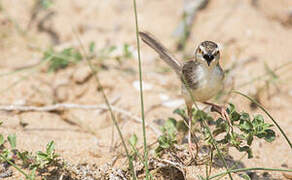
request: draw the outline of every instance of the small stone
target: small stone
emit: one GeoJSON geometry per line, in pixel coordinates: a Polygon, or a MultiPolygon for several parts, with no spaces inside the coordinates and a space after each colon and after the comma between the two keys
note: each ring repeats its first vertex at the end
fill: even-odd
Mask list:
{"type": "Polygon", "coordinates": [[[14,100],[13,105],[16,105],[21,106],[26,105],[26,100],[24,99],[20,99],[15,101],[14,100]]]}
{"type": "Polygon", "coordinates": [[[163,102],[162,105],[166,107],[173,108],[181,106],[183,103],[184,105],[184,100],[182,99],[174,99],[176,100],[171,100],[163,102]]]}
{"type": "MultiPolygon", "coordinates": [[[[147,90],[151,90],[153,87],[153,85],[148,83],[142,82],[143,90],[143,91],[147,90]]],[[[139,91],[140,89],[140,82],[138,81],[134,81],[132,85],[133,85],[136,90],[139,91]]]]}
{"type": "Polygon", "coordinates": [[[165,94],[161,94],[163,93],[159,94],[160,99],[163,101],[165,101],[169,99],[169,96],[165,94]]]}
{"type": "Polygon", "coordinates": [[[58,86],[56,89],[55,93],[55,97],[58,102],[63,102],[67,100],[69,95],[68,94],[68,90],[67,86],[58,86]]]}
{"type": "Polygon", "coordinates": [[[91,69],[87,66],[83,66],[79,68],[74,72],[73,77],[73,79],[75,83],[79,83],[80,84],[85,82],[91,77],[92,73],[91,69]]]}
{"type": "Polygon", "coordinates": [[[291,180],[292,180],[292,173],[290,172],[284,172],[282,173],[285,178],[291,180]]]}
{"type": "Polygon", "coordinates": [[[289,93],[290,96],[292,96],[292,90],[290,90],[289,93]]]}

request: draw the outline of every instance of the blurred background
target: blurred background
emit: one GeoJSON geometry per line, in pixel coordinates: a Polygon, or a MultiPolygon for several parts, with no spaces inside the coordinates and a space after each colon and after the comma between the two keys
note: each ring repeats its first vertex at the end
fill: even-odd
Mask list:
{"type": "MultiPolygon", "coordinates": [[[[101,105],[105,102],[85,59],[89,59],[99,71],[99,78],[110,101],[114,106],[129,112],[130,116],[123,113],[115,112],[124,136],[128,139],[134,132],[139,138],[138,144],[142,145],[142,136],[141,125],[132,119],[141,116],[140,110],[138,65],[136,45],[135,25],[132,1],[108,0],[91,1],[87,0],[0,0],[0,105],[12,105],[46,106],[58,103],[71,103],[85,105],[101,105]]],[[[239,109],[254,113],[260,112],[255,105],[231,93],[230,89],[236,89],[255,98],[266,107],[291,139],[292,133],[291,125],[292,121],[292,72],[292,0],[269,1],[265,0],[155,0],[137,1],[140,30],[150,32],[154,35],[182,61],[191,59],[195,49],[201,41],[210,40],[217,42],[221,48],[221,64],[226,72],[225,89],[211,101],[221,104],[234,103],[239,109]]],[[[75,164],[82,163],[101,165],[112,160],[113,157],[123,151],[120,140],[113,126],[109,113],[104,110],[69,109],[61,112],[36,112],[0,111],[1,121],[0,132],[5,135],[13,133],[17,134],[17,147],[31,151],[41,150],[48,141],[54,140],[56,144],[56,151],[65,159],[75,164]]],[[[164,120],[173,115],[172,111],[178,107],[184,107],[184,102],[180,94],[180,82],[173,71],[161,61],[154,51],[141,42],[146,122],[154,128],[147,128],[148,144],[156,140],[158,135],[155,131],[164,120]]],[[[286,142],[276,129],[277,139],[272,144],[256,141],[254,153],[255,157],[252,161],[247,159],[242,160],[247,167],[263,166],[276,167],[292,167],[292,155],[286,142]]],[[[275,173],[272,178],[282,178],[281,174],[275,173]]],[[[117,167],[125,161],[116,163],[117,167]]]]}

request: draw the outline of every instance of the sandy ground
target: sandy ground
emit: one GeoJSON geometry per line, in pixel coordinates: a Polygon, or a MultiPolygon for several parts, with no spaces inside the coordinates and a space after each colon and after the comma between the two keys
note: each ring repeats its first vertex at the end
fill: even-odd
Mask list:
{"type": "MultiPolygon", "coordinates": [[[[250,1],[228,0],[211,0],[207,7],[199,12],[195,20],[190,39],[186,47],[186,53],[191,54],[198,43],[204,40],[212,40],[222,45],[222,56],[221,63],[224,69],[228,69],[234,64],[239,64],[231,72],[226,79],[228,88],[233,81],[235,89],[250,95],[255,95],[259,88],[265,86],[265,80],[260,80],[241,86],[253,78],[265,73],[265,63],[272,69],[292,61],[292,27],[291,18],[289,23],[289,15],[292,9],[292,1],[288,0],[269,1],[257,0],[257,6],[253,6],[250,1]]],[[[73,164],[84,163],[101,165],[109,161],[116,155],[123,151],[120,141],[111,121],[110,113],[97,110],[88,110],[72,109],[61,115],[47,112],[10,112],[0,111],[0,120],[4,122],[0,129],[1,134],[6,135],[13,133],[17,134],[17,148],[32,151],[43,150],[45,146],[50,140],[54,140],[56,144],[56,151],[65,159],[73,164]],[[65,121],[64,117],[70,121],[79,122],[79,126],[65,121]],[[19,124],[20,120],[28,124],[24,129],[19,124]]],[[[60,43],[57,47],[78,47],[79,43],[75,32],[77,32],[82,42],[87,48],[90,42],[95,42],[97,50],[112,45],[121,46],[126,43],[135,48],[135,31],[132,1],[106,0],[93,1],[69,0],[55,1],[51,9],[56,13],[49,21],[49,26],[57,33],[60,43]]],[[[36,69],[28,70],[8,75],[0,75],[0,92],[1,96],[0,105],[16,104],[35,105],[35,106],[48,105],[58,102],[88,105],[104,104],[102,94],[98,91],[95,79],[91,78],[79,84],[76,79],[87,70],[87,64],[83,62],[55,73],[46,73],[46,66],[36,69]]],[[[37,63],[42,57],[40,50],[44,50],[53,45],[48,33],[38,31],[36,23],[45,16],[45,12],[41,12],[37,20],[28,27],[32,11],[34,1],[0,0],[3,9],[0,13],[0,73],[3,74],[14,71],[18,68],[37,63]]],[[[155,120],[175,116],[171,113],[176,107],[166,107],[161,104],[166,96],[171,100],[181,99],[179,87],[180,83],[174,72],[168,71],[167,67],[150,48],[142,44],[143,81],[151,86],[144,91],[146,122],[158,129],[155,120]]],[[[109,100],[119,99],[114,105],[140,117],[140,103],[139,92],[132,84],[138,80],[138,62],[135,57],[126,60],[119,64],[115,59],[107,59],[103,61],[109,69],[101,71],[99,75],[109,100]]],[[[175,52],[175,39],[172,35],[181,17],[183,2],[179,1],[163,0],[164,1],[149,0],[138,1],[139,23],[140,28],[151,32],[157,36],[168,48],[175,52]]],[[[276,82],[277,88],[272,85],[257,94],[260,101],[276,119],[287,135],[291,140],[292,134],[292,112],[291,108],[292,102],[291,63],[275,73],[280,77],[276,82]]],[[[292,168],[292,154],[287,143],[278,130],[274,128],[277,134],[276,140],[270,144],[260,140],[253,145],[255,158],[251,160],[246,159],[241,160],[245,167],[263,167],[278,168],[285,167],[292,168]]],[[[115,114],[118,118],[123,134],[126,139],[136,132],[139,139],[138,145],[142,145],[142,133],[140,124],[120,114],[115,114]]],[[[236,104],[239,109],[254,113],[262,111],[250,109],[248,101],[237,95],[233,95],[227,100],[236,104]]],[[[149,144],[155,140],[158,135],[147,127],[147,135],[149,144]]],[[[284,179],[281,173],[270,173],[270,179],[284,179]]],[[[238,159],[241,154],[232,151],[233,158],[238,159]]],[[[177,53],[178,58],[183,56],[177,53]]]]}

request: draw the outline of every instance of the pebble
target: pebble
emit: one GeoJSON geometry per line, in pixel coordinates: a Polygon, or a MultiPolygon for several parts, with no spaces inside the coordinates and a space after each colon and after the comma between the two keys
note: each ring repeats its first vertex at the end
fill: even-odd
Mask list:
{"type": "Polygon", "coordinates": [[[163,93],[159,94],[160,99],[163,101],[169,100],[169,96],[165,94],[161,94],[163,93]]]}
{"type": "MultiPolygon", "coordinates": [[[[153,85],[149,83],[142,82],[143,90],[143,91],[150,90],[153,88],[153,85]]],[[[140,91],[140,83],[137,79],[136,81],[134,81],[132,85],[133,85],[134,88],[138,91],[140,91]]]]}
{"type": "Polygon", "coordinates": [[[67,100],[68,98],[68,87],[66,86],[58,86],[56,89],[55,94],[56,92],[55,96],[58,102],[63,102],[67,100]]]}
{"type": "Polygon", "coordinates": [[[172,100],[166,101],[162,103],[163,106],[171,108],[178,107],[184,104],[184,100],[182,99],[176,99],[172,100]]]}
{"type": "Polygon", "coordinates": [[[92,73],[91,69],[87,66],[83,66],[79,68],[74,72],[73,77],[73,79],[75,83],[79,83],[80,84],[85,82],[89,79],[92,74],[92,73]]]}

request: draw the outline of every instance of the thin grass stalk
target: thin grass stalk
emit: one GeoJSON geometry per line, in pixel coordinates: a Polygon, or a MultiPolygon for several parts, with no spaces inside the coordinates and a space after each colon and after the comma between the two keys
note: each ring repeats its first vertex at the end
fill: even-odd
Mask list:
{"type": "MultiPolygon", "coordinates": [[[[232,173],[240,172],[249,171],[257,171],[261,170],[270,171],[287,172],[292,172],[292,169],[281,169],[267,168],[257,167],[255,168],[243,168],[231,170],[229,172],[232,173]]],[[[225,172],[219,173],[215,175],[209,177],[209,179],[211,179],[224,175],[226,175],[228,173],[227,171],[225,172]]]]}
{"type": "Polygon", "coordinates": [[[150,179],[149,178],[148,159],[148,151],[147,147],[146,130],[145,124],[144,105],[143,94],[142,75],[142,67],[140,49],[140,44],[139,33],[138,18],[137,11],[136,0],[133,0],[134,11],[135,19],[136,38],[137,44],[137,49],[139,65],[139,76],[140,92],[141,110],[142,125],[143,133],[144,151],[144,164],[146,172],[146,180],[150,179]]]}
{"type": "Polygon", "coordinates": [[[11,161],[1,154],[0,155],[1,159],[2,158],[17,170],[27,178],[25,179],[31,179],[29,175],[27,174],[22,170],[15,164],[11,161]]]}
{"type": "Polygon", "coordinates": [[[275,120],[265,108],[255,100],[247,95],[244,94],[238,91],[235,90],[231,91],[242,96],[248,99],[255,104],[267,114],[269,118],[270,118],[280,131],[286,140],[289,145],[291,150],[292,150],[292,145],[290,141],[283,130],[282,129],[275,120]]]}
{"type": "Polygon", "coordinates": [[[132,160],[128,150],[124,139],[121,131],[118,124],[113,112],[111,106],[107,97],[104,91],[104,89],[101,83],[98,75],[98,71],[94,68],[90,60],[90,58],[89,60],[87,55],[86,57],[86,51],[77,33],[76,34],[78,40],[83,51],[85,56],[84,56],[92,72],[99,87],[102,93],[102,95],[104,99],[108,109],[110,112],[111,118],[117,130],[121,140],[129,162],[129,166],[132,172],[132,176],[133,180],[135,180],[137,179],[135,175],[135,171],[134,169],[132,160]]]}
{"type": "Polygon", "coordinates": [[[211,139],[211,142],[212,144],[215,148],[219,156],[223,163],[226,170],[228,174],[230,179],[233,180],[232,176],[231,175],[230,171],[224,158],[220,150],[217,145],[215,138],[214,138],[210,129],[206,123],[204,119],[203,120],[203,124],[207,130],[210,135],[211,139]]]}
{"type": "MultiPolygon", "coordinates": [[[[263,78],[269,74],[269,72],[267,72],[254,78],[249,81],[239,85],[237,88],[241,88],[245,86],[254,82],[263,78]]],[[[290,67],[289,66],[291,63],[292,65],[292,61],[289,61],[285,63],[278,66],[279,67],[274,68],[273,72],[275,72],[284,68],[290,67]]]]}
{"type": "MultiPolygon", "coordinates": [[[[215,148],[218,154],[224,165],[225,169],[226,169],[231,180],[233,180],[232,175],[231,177],[231,173],[229,173],[229,170],[226,162],[221,152],[216,143],[216,141],[212,134],[210,129],[203,118],[201,117],[203,120],[203,124],[207,130],[210,135],[211,139],[211,142],[212,144],[215,148]]],[[[200,110],[195,101],[195,99],[192,94],[190,89],[189,86],[185,80],[185,79],[186,78],[182,77],[183,80],[186,88],[191,97],[192,100],[197,110],[200,110]]]]}
{"type": "Polygon", "coordinates": [[[112,119],[117,130],[123,145],[125,151],[128,159],[130,168],[132,172],[132,178],[135,180],[136,180],[135,172],[134,169],[133,162],[131,158],[128,150],[123,136],[116,119],[113,113],[111,106],[107,97],[105,93],[102,85],[99,79],[98,73],[97,72],[93,67],[90,61],[88,60],[91,70],[93,70],[94,76],[99,87],[102,93],[104,99],[109,110],[111,115],[111,119],[112,119]]]}
{"type": "MultiPolygon", "coordinates": [[[[239,159],[240,160],[236,160],[238,161],[230,168],[228,169],[233,170],[234,170],[241,161],[247,154],[247,153],[243,154],[239,159]]],[[[224,176],[227,174],[223,175],[219,178],[216,180],[218,180],[224,177],[224,176]]]]}

